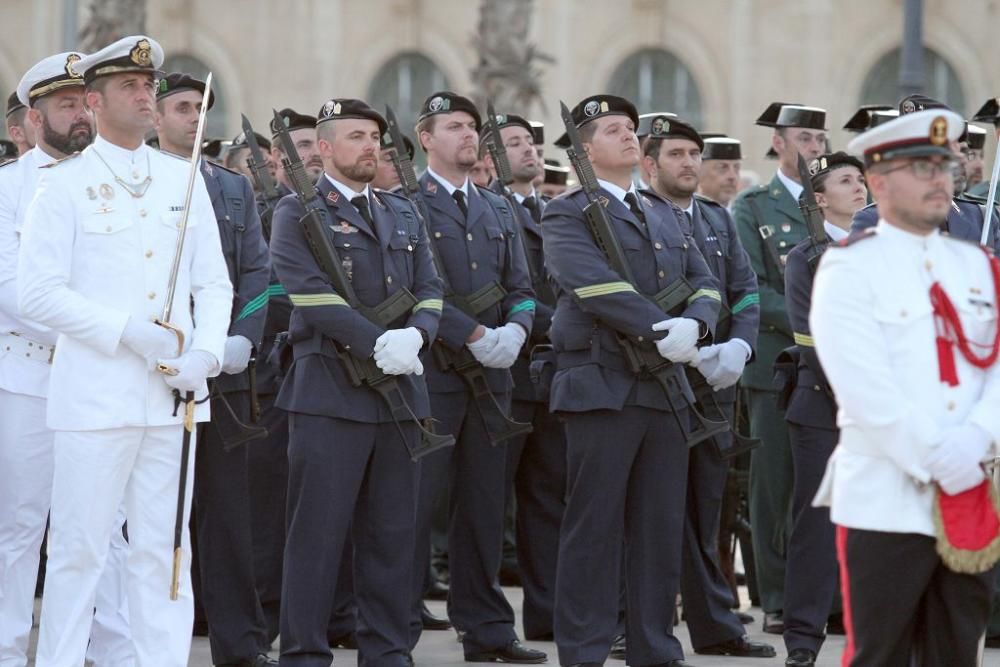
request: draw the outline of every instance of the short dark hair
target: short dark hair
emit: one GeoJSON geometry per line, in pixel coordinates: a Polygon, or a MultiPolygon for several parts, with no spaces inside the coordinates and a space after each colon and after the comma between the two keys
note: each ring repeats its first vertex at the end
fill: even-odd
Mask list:
{"type": "Polygon", "coordinates": [[[109,78],[110,77],[102,76],[92,80],[85,85],[85,92],[96,92],[104,94],[109,78]]]}
{"type": "Polygon", "coordinates": [[[25,120],[28,109],[27,107],[20,107],[6,116],[6,123],[8,128],[13,126],[24,127],[25,120]]]}
{"type": "Polygon", "coordinates": [[[437,114],[432,114],[420,120],[416,125],[415,130],[418,143],[423,151],[426,153],[426,148],[420,139],[421,132],[426,132],[433,133],[436,121],[437,114]]]}
{"type": "Polygon", "coordinates": [[[597,129],[596,124],[592,120],[580,126],[579,133],[581,142],[587,143],[592,142],[597,129]]]}
{"type": "Polygon", "coordinates": [[[649,136],[646,141],[643,148],[643,155],[651,157],[655,162],[658,158],[661,147],[664,142],[664,137],[657,137],[649,136]]]}

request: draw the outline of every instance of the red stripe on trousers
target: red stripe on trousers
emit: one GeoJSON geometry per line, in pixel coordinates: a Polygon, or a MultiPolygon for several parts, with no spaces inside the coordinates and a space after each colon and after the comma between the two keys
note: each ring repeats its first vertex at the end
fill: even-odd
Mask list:
{"type": "Polygon", "coordinates": [[[842,667],[849,667],[854,657],[855,649],[853,623],[853,615],[851,609],[850,581],[847,558],[847,546],[848,528],[839,524],[836,528],[836,547],[839,565],[843,613],[843,621],[846,633],[846,642],[841,661],[842,667]]]}

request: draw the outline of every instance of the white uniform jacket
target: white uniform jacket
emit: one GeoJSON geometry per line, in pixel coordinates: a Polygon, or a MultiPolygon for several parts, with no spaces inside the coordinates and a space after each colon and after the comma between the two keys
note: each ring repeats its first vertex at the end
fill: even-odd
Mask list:
{"type": "Polygon", "coordinates": [[[33,197],[40,175],[43,171],[40,167],[56,160],[36,146],[16,160],[0,167],[0,390],[42,398],[47,396],[50,366],[48,353],[36,352],[34,347],[29,347],[27,343],[39,343],[46,347],[56,345],[57,334],[49,328],[22,317],[17,306],[17,284],[16,277],[20,237],[27,209],[33,197]],[[11,338],[12,333],[17,334],[17,338],[11,338]]]}
{"type": "MultiPolygon", "coordinates": [[[[972,365],[953,347],[959,382],[954,388],[940,380],[930,286],[938,280],[958,310],[967,338],[979,344],[991,344],[998,323],[995,290],[986,255],[978,246],[934,232],[926,237],[908,233],[881,220],[870,238],[858,240],[843,248],[833,247],[822,258],[814,285],[810,323],[816,350],[839,403],[840,442],[831,457],[815,503],[830,506],[833,523],[857,529],[935,535],[932,518],[933,484],[923,462],[932,449],[940,445],[949,429],[967,422],[978,424],[994,437],[994,445],[1000,438],[1000,365],[982,370],[972,365]]],[[[988,350],[974,348],[983,357],[988,350]]]]}
{"type": "MultiPolygon", "coordinates": [[[[119,341],[129,317],[150,321],[161,314],[184,205],[190,162],[143,146],[132,152],[98,138],[80,154],[43,170],[23,230],[17,280],[21,313],[59,332],[50,385],[47,422],[54,430],[91,430],[181,423],[183,410],[174,415],[174,399],[162,376],[119,341]],[[133,197],[115,178],[139,184],[148,174],[153,178],[143,197],[133,197]]],[[[185,349],[203,349],[222,361],[233,296],[213,209],[200,172],[196,178],[171,319],[185,334],[185,349]]],[[[198,421],[208,419],[208,402],[198,406],[198,421]]]]}

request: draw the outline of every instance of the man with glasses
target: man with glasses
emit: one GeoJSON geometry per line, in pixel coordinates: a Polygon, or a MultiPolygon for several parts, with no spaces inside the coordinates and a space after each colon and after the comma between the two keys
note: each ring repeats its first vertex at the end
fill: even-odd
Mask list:
{"type": "Polygon", "coordinates": [[[981,462],[995,455],[1000,434],[1000,369],[996,367],[998,286],[996,261],[979,247],[940,233],[940,222],[952,206],[954,154],[951,145],[964,130],[964,119],[947,109],[930,109],[908,114],[860,135],[847,146],[852,153],[863,155],[868,186],[879,203],[880,220],[874,228],[854,235],[824,255],[817,273],[809,322],[818,357],[838,401],[840,436],[816,500],[829,506],[834,523],[848,635],[843,665],[908,665],[914,656],[924,665],[976,665],[977,641],[986,628],[996,557],[968,543],[959,548],[953,536],[974,534],[985,543],[999,539],[996,530],[967,532],[953,522],[972,515],[996,516],[981,462]],[[964,505],[958,513],[951,511],[957,501],[964,505]]]}
{"type": "Polygon", "coordinates": [[[789,512],[792,490],[792,463],[787,428],[777,404],[778,394],[773,387],[773,363],[780,352],[794,343],[786,314],[783,279],[785,255],[808,234],[798,206],[798,197],[802,191],[797,164],[799,154],[808,162],[826,151],[826,112],[819,108],[775,102],[757,120],[758,125],[773,128],[772,147],[778,156],[779,168],[770,183],[745,190],[736,198],[732,210],[738,232],[758,279],[760,299],[760,330],[755,360],[748,364],[740,382],[747,392],[751,434],[762,441],[762,446],[752,453],[750,475],[750,512],[757,579],[764,616],[763,627],[765,632],[781,635],[785,570],[784,544],[790,531],[789,512]]]}

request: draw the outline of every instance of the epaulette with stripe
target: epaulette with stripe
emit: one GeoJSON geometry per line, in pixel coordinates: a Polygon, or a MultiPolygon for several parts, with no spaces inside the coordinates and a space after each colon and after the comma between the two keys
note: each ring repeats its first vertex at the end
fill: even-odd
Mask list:
{"type": "Polygon", "coordinates": [[[74,158],[79,156],[81,153],[78,151],[56,160],[52,162],[41,166],[40,168],[47,169],[63,163],[74,158]]]}
{"type": "Polygon", "coordinates": [[[846,237],[835,243],[832,247],[839,247],[841,248],[850,246],[861,240],[876,236],[876,227],[853,231],[846,237]]]}

